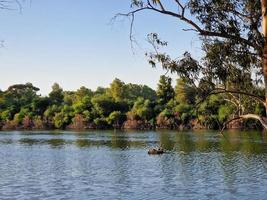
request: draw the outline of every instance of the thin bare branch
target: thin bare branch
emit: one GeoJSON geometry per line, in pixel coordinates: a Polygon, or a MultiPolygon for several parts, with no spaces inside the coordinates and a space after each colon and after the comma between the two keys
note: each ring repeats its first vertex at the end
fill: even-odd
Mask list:
{"type": "Polygon", "coordinates": [[[175,0],[175,1],[178,5],[178,6],[181,10],[181,16],[184,16],[185,12],[185,6],[183,6],[181,2],[179,0],[175,0]]]}

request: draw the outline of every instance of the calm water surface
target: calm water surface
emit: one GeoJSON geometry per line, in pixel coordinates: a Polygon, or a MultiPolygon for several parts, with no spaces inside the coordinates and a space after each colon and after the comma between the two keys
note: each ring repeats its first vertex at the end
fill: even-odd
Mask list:
{"type": "Polygon", "coordinates": [[[196,133],[188,132],[162,131],[158,132],[125,132],[103,131],[86,132],[0,132],[0,199],[29,199],[33,200],[44,199],[152,199],[255,199],[267,199],[267,134],[256,132],[226,132],[224,137],[215,132],[209,132],[205,131],[196,133]],[[169,151],[165,154],[149,156],[146,150],[159,145],[169,151]]]}

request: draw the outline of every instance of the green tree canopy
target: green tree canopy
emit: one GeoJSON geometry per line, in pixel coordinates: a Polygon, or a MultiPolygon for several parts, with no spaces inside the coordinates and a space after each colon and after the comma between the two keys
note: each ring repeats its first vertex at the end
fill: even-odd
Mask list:
{"type": "Polygon", "coordinates": [[[157,93],[159,104],[163,105],[167,103],[169,101],[174,98],[174,90],[172,86],[172,80],[171,78],[164,75],[163,74],[160,78],[157,89],[157,93]]]}
{"type": "Polygon", "coordinates": [[[64,93],[63,95],[63,90],[59,85],[58,83],[54,83],[52,87],[52,91],[49,94],[50,99],[53,105],[54,104],[59,105],[63,103],[64,93]]]}
{"type": "Polygon", "coordinates": [[[126,92],[127,92],[125,83],[120,80],[121,79],[115,78],[117,79],[114,79],[112,83],[110,85],[109,90],[108,88],[107,92],[115,101],[123,101],[127,95],[126,92]]]}

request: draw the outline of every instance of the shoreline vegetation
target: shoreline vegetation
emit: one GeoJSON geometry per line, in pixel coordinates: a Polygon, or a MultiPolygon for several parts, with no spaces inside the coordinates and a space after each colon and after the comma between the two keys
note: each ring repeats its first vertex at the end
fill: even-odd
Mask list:
{"type": "MultiPolygon", "coordinates": [[[[182,79],[177,79],[175,88],[172,85],[172,80],[169,76],[162,75],[159,80],[157,89],[154,90],[145,85],[132,84],[132,83],[127,84],[117,78],[112,82],[108,88],[98,87],[94,92],[84,86],[75,91],[65,91],[56,83],[52,86],[52,90],[48,96],[42,96],[37,94],[40,89],[29,83],[12,85],[5,91],[0,91],[0,130],[35,130],[74,129],[78,130],[95,129],[133,129],[142,130],[165,129],[190,130],[191,129],[221,129],[228,120],[238,115],[251,112],[260,114],[264,114],[265,109],[260,103],[252,101],[245,96],[239,95],[237,101],[240,104],[234,102],[234,98],[228,94],[215,94],[204,97],[206,88],[205,84],[201,83],[196,87],[182,79]]],[[[227,125],[227,128],[246,129],[261,129],[261,125],[258,122],[250,120],[236,121],[227,125]]],[[[263,89],[253,85],[253,89],[255,93],[264,93],[263,89]]]]}

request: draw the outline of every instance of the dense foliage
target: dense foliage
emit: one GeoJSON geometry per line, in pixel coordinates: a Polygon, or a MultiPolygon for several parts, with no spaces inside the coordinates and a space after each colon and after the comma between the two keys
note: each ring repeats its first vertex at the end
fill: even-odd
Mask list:
{"type": "MultiPolygon", "coordinates": [[[[46,96],[38,95],[39,88],[35,87],[31,83],[12,85],[5,91],[0,91],[0,129],[64,129],[68,128],[77,129],[117,128],[138,129],[165,128],[173,129],[196,128],[221,128],[225,122],[238,112],[245,112],[245,109],[249,109],[248,111],[260,114],[264,114],[264,107],[256,101],[252,101],[241,94],[237,100],[232,96],[228,94],[224,94],[210,95],[204,102],[202,99],[201,84],[197,87],[183,79],[178,79],[175,87],[172,86],[172,78],[162,75],[158,83],[158,87],[156,91],[145,85],[127,84],[116,78],[107,89],[99,87],[95,92],[83,86],[76,91],[64,91],[56,82],[52,87],[51,92],[46,96]],[[242,104],[247,104],[246,108],[241,107],[242,104]]],[[[255,92],[262,93],[264,90],[252,84],[251,85],[255,92]]]]}
{"type": "Polygon", "coordinates": [[[130,30],[131,40],[133,40],[133,28],[136,17],[140,12],[154,13],[177,20],[178,23],[173,23],[175,27],[178,25],[184,30],[196,33],[202,43],[202,51],[203,55],[202,59],[195,60],[190,53],[186,52],[181,56],[175,58],[169,54],[166,48],[168,42],[161,40],[157,33],[149,33],[147,39],[154,49],[146,54],[152,66],[160,65],[169,72],[177,74],[180,77],[187,83],[194,85],[197,90],[197,98],[201,96],[204,98],[213,94],[221,94],[211,101],[212,97],[206,101],[206,106],[201,105],[199,113],[205,113],[201,118],[198,114],[198,119],[206,119],[205,123],[212,127],[220,125],[232,112],[228,112],[232,106],[239,108],[232,114],[232,118],[229,123],[234,121],[251,119],[258,120],[267,131],[267,119],[266,115],[267,111],[267,0],[173,0],[166,1],[158,0],[130,0],[131,4],[130,12],[116,15],[118,16],[129,17],[131,21],[130,30]],[[222,99],[231,102],[231,106],[226,106],[222,109],[219,105],[214,106],[210,106],[213,102],[220,103],[222,99]],[[259,101],[256,107],[261,109],[253,109],[255,100],[259,101]],[[219,109],[220,117],[217,117],[217,109],[219,109]],[[264,87],[264,90],[258,90],[259,87],[264,87]],[[265,113],[261,110],[265,106],[265,113]]]}

